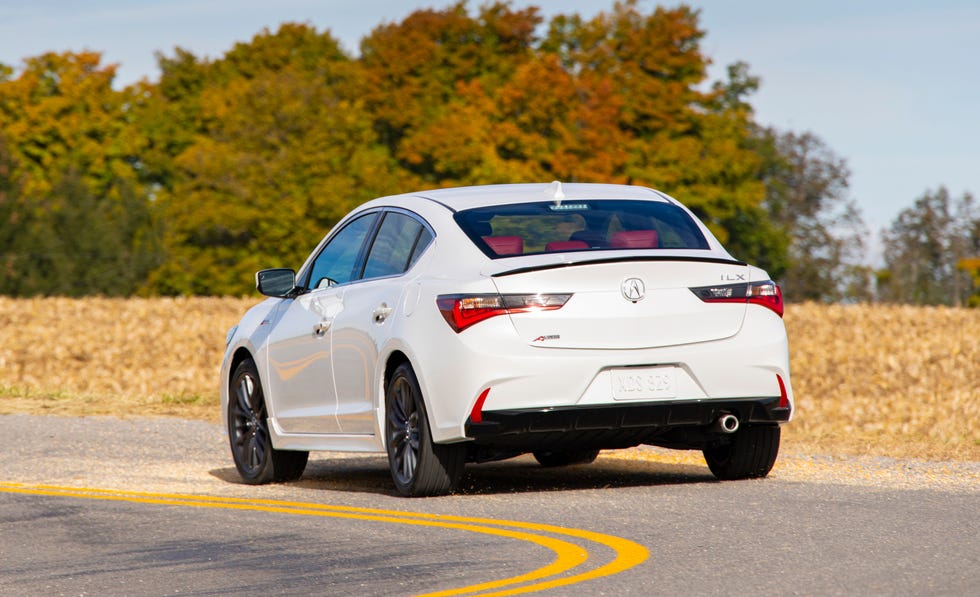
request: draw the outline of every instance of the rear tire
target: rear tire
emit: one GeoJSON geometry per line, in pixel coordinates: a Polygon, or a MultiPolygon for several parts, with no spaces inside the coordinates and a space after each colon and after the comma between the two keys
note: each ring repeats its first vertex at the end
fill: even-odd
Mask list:
{"type": "Polygon", "coordinates": [[[550,451],[536,451],[532,454],[540,464],[545,467],[556,467],[592,463],[597,457],[600,451],[597,449],[584,449],[582,450],[550,451]]]}
{"type": "Polygon", "coordinates": [[[236,467],[245,484],[261,484],[291,481],[300,478],[308,460],[309,452],[276,450],[272,445],[268,427],[268,416],[258,372],[253,360],[249,357],[239,364],[230,380],[227,424],[231,450],[236,467]]]}
{"type": "Polygon", "coordinates": [[[736,480],[766,477],[771,470],[778,456],[780,440],[780,426],[745,426],[733,435],[729,444],[707,447],[703,451],[706,462],[712,473],[720,480],[736,480]]]}
{"type": "Polygon", "coordinates": [[[391,475],[397,489],[403,495],[412,497],[444,495],[453,492],[461,478],[465,462],[466,446],[462,444],[434,444],[432,438],[421,390],[413,370],[408,363],[403,363],[393,373],[386,389],[385,403],[386,409],[386,444],[391,475]]]}

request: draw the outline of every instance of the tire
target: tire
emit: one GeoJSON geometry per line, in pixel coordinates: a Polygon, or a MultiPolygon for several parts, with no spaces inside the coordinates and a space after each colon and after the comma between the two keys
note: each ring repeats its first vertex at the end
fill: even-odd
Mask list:
{"type": "Polygon", "coordinates": [[[580,464],[588,464],[593,462],[601,451],[597,449],[584,449],[582,450],[550,451],[536,451],[532,453],[534,457],[543,467],[556,467],[580,464]]]}
{"type": "Polygon", "coordinates": [[[268,417],[262,387],[254,360],[247,358],[238,365],[231,378],[229,390],[228,419],[227,424],[232,455],[239,474],[245,483],[254,485],[295,480],[302,476],[310,452],[277,450],[272,445],[267,422],[268,417]]]}
{"type": "Polygon", "coordinates": [[[771,470],[778,455],[780,440],[780,426],[745,426],[733,435],[730,444],[706,447],[703,451],[706,462],[712,473],[720,480],[736,480],[766,477],[771,470]]]}
{"type": "Polygon", "coordinates": [[[397,489],[402,495],[411,497],[445,495],[455,490],[462,475],[466,453],[466,446],[461,444],[433,444],[422,394],[414,371],[408,363],[403,363],[393,373],[387,386],[385,398],[386,416],[386,444],[391,475],[397,489]]]}

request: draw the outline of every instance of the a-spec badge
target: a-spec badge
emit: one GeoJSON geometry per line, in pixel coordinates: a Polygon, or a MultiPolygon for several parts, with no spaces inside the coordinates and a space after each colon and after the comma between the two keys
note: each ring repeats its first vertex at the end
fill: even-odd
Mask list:
{"type": "Polygon", "coordinates": [[[641,300],[645,297],[645,283],[639,278],[632,277],[624,280],[621,285],[621,290],[622,294],[625,299],[635,303],[641,300]]]}

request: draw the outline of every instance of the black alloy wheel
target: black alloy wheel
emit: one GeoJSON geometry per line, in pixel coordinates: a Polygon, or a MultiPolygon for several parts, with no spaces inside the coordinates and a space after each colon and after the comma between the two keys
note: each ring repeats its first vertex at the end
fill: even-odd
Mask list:
{"type": "Polygon", "coordinates": [[[385,396],[386,416],[386,444],[392,478],[396,487],[401,494],[408,496],[430,496],[447,494],[455,489],[462,475],[466,452],[465,444],[433,444],[421,391],[416,377],[410,365],[405,362],[395,370],[388,383],[385,396]]]}
{"type": "Polygon", "coordinates": [[[309,453],[305,451],[286,451],[273,448],[267,425],[267,412],[262,388],[254,361],[249,358],[239,364],[231,378],[229,390],[228,419],[228,430],[232,454],[237,469],[244,482],[250,484],[291,481],[299,478],[305,468],[309,453]]]}

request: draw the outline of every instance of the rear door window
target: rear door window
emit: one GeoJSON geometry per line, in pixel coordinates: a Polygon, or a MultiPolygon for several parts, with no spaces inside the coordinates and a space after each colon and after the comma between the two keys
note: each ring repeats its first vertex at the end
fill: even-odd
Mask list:
{"type": "Polygon", "coordinates": [[[393,211],[386,213],[366,259],[362,278],[366,279],[396,275],[405,272],[431,240],[431,234],[421,222],[405,214],[393,211]]]}

